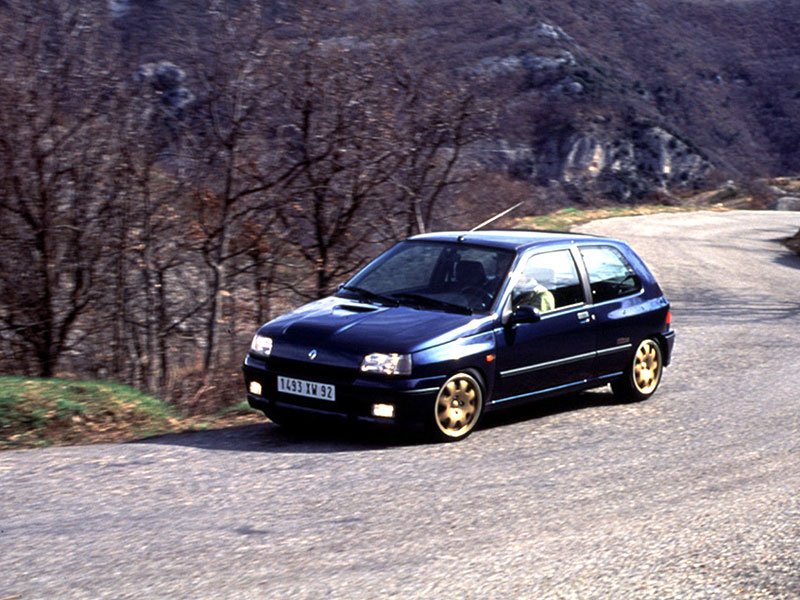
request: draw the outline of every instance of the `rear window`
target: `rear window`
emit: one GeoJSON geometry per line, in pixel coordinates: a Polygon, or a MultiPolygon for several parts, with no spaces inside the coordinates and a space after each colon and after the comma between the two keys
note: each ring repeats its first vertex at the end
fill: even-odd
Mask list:
{"type": "Polygon", "coordinates": [[[580,249],[588,274],[593,301],[598,303],[638,293],[641,289],[642,285],[639,277],[621,253],[615,248],[608,246],[593,246],[580,249]]]}

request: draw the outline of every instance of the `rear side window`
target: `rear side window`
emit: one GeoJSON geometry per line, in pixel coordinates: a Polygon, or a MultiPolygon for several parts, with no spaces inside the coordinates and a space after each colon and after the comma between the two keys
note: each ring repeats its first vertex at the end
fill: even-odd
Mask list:
{"type": "Polygon", "coordinates": [[[624,257],[617,249],[607,246],[597,246],[595,247],[584,247],[580,249],[588,274],[593,300],[596,303],[602,302],[637,293],[641,290],[641,280],[624,257]]]}

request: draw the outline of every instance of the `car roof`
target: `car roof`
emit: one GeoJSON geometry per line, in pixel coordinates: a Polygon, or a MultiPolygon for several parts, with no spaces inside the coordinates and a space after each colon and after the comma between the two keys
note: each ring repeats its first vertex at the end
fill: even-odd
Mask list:
{"type": "Polygon", "coordinates": [[[480,231],[459,231],[439,232],[416,235],[408,239],[415,241],[459,242],[471,244],[475,244],[519,251],[536,246],[559,245],[571,243],[598,243],[619,242],[608,238],[569,232],[535,231],[521,230],[482,230],[480,231]]]}

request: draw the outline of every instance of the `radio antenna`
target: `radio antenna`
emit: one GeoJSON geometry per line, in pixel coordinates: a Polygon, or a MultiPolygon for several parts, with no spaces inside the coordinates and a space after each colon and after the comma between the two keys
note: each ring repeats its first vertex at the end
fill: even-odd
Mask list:
{"type": "Polygon", "coordinates": [[[487,225],[501,218],[507,214],[514,210],[523,204],[523,201],[516,204],[483,222],[471,229],[470,232],[478,230],[487,225]]]}

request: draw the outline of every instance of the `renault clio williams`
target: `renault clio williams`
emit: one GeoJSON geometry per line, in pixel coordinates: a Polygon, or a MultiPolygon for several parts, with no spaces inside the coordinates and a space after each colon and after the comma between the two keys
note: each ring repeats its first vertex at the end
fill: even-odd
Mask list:
{"type": "Polygon", "coordinates": [[[297,425],[312,417],[388,423],[400,426],[422,425],[439,441],[456,441],[469,435],[487,412],[533,400],[608,385],[621,401],[643,401],[655,392],[672,355],[674,340],[669,302],[645,264],[625,242],[586,235],[512,231],[434,233],[410,237],[381,254],[330,296],[298,308],[263,325],[254,336],[243,366],[248,402],[276,423],[297,425]]]}

